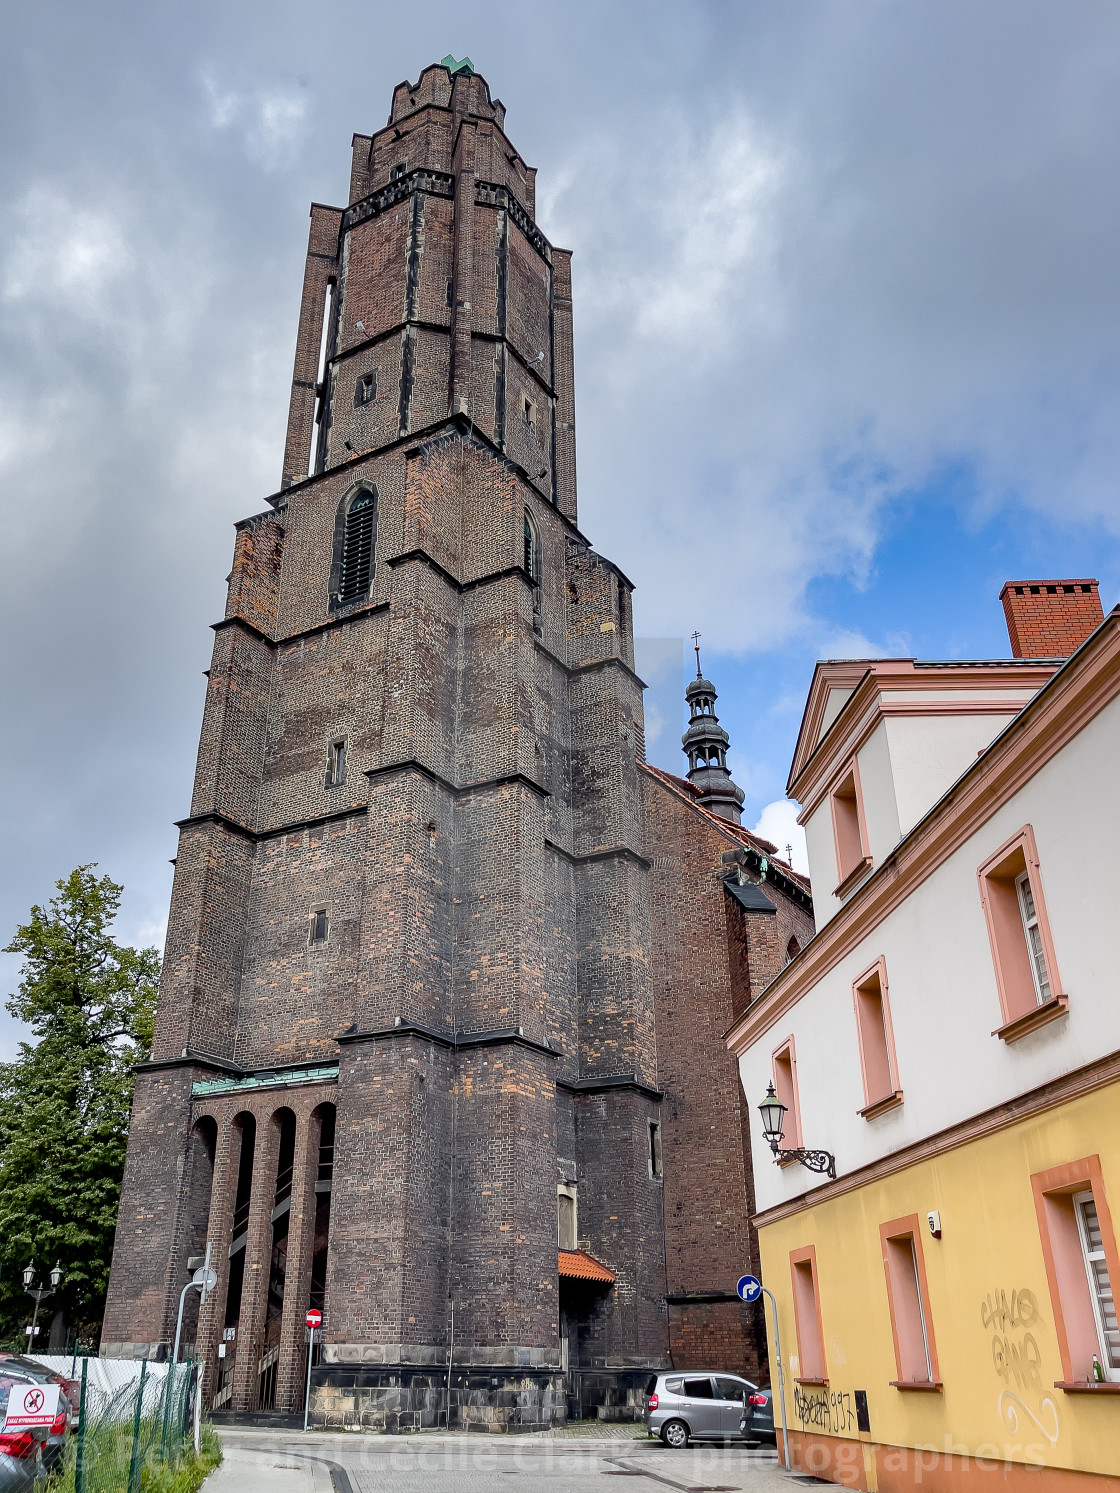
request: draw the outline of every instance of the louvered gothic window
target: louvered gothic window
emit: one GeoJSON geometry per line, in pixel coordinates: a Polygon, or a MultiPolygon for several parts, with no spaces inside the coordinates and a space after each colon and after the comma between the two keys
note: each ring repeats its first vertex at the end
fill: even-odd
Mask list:
{"type": "Polygon", "coordinates": [[[532,579],[538,580],[538,549],[535,528],[527,510],[524,514],[524,568],[532,579]]]}
{"type": "Polygon", "coordinates": [[[339,571],[338,600],[344,602],[365,595],[369,590],[376,526],[376,498],[373,492],[363,489],[352,500],[347,511],[344,526],[339,571]]]}

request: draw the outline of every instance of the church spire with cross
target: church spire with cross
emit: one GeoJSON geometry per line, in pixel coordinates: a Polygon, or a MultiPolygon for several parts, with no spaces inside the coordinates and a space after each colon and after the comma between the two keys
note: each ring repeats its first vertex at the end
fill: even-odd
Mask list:
{"type": "Polygon", "coordinates": [[[688,779],[700,791],[700,801],[712,812],[736,824],[740,823],[744,792],[731,778],[726,761],[730,738],[720,725],[714,709],[717,693],[713,685],[703,677],[700,662],[700,633],[695,631],[692,635],[696,660],[696,678],[690,681],[685,691],[690,713],[690,723],[682,739],[682,747],[689,761],[688,779]]]}

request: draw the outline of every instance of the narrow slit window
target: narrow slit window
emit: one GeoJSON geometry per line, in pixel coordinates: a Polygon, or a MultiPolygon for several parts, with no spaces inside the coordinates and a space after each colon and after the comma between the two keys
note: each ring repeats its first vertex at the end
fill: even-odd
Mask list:
{"type": "Polygon", "coordinates": [[[343,738],[332,742],[328,752],[328,761],[326,777],[326,787],[340,786],[345,782],[346,770],[346,742],[343,738]]]}
{"type": "Polygon", "coordinates": [[[655,1179],[662,1177],[662,1140],[660,1123],[651,1121],[648,1126],[649,1142],[649,1149],[648,1156],[650,1177],[655,1179]]]}
{"type": "Polygon", "coordinates": [[[370,490],[362,489],[351,501],[345,520],[339,577],[339,600],[347,601],[363,596],[369,592],[376,525],[376,498],[370,490]]]}
{"type": "Polygon", "coordinates": [[[1120,1260],[1098,1154],[1090,1156],[1032,1175],[1031,1181],[1063,1373],[1062,1387],[1079,1388],[1094,1382],[1120,1383],[1120,1327],[1114,1285],[1120,1277],[1120,1260]]]}
{"type": "Polygon", "coordinates": [[[523,542],[524,548],[524,569],[535,582],[538,578],[538,549],[535,528],[529,513],[525,510],[524,517],[523,542]]]}
{"type": "Polygon", "coordinates": [[[894,1383],[899,1388],[931,1386],[939,1382],[928,1296],[920,1247],[918,1221],[916,1215],[880,1226],[887,1292],[898,1378],[894,1383]]]}
{"type": "Polygon", "coordinates": [[[795,1149],[801,1146],[802,1133],[797,1081],[795,1050],[792,1037],[774,1052],[772,1062],[773,1083],[777,1097],[786,1108],[782,1149],[795,1149]]]}
{"type": "Polygon", "coordinates": [[[831,795],[831,805],[836,851],[838,882],[837,892],[846,888],[844,884],[871,865],[858,766],[853,760],[850,770],[831,795]]]}
{"type": "Polygon", "coordinates": [[[814,1381],[827,1381],[827,1373],[817,1276],[815,1247],[811,1246],[790,1253],[799,1368],[798,1379],[814,1381]]]}
{"type": "Polygon", "coordinates": [[[576,1199],[573,1193],[566,1191],[558,1192],[557,1207],[558,1247],[563,1250],[573,1251],[577,1249],[577,1232],[576,1199]]]}
{"type": "Polygon", "coordinates": [[[865,1107],[859,1113],[871,1120],[884,1106],[901,1101],[902,1093],[899,1083],[890,1013],[885,961],[881,958],[853,982],[853,997],[857,1027],[865,1107]]]}
{"type": "Polygon", "coordinates": [[[320,944],[326,942],[328,935],[328,913],[325,907],[312,908],[310,916],[309,943],[314,944],[320,944]]]}
{"type": "Polygon", "coordinates": [[[537,407],[535,403],[528,398],[528,396],[522,395],[522,417],[525,424],[530,427],[535,427],[537,422],[537,407]]]}
{"type": "MultiPolygon", "coordinates": [[[[1097,1206],[1092,1189],[1074,1195],[1073,1200],[1099,1346],[1098,1361],[1106,1378],[1115,1379],[1120,1371],[1120,1326],[1117,1315],[1117,1306],[1104,1248],[1103,1233],[1097,1206]]],[[[1095,1364],[1090,1377],[1096,1378],[1095,1364]]]]}
{"type": "Polygon", "coordinates": [[[361,374],[356,382],[354,402],[357,408],[373,401],[376,396],[377,385],[376,380],[376,372],[372,370],[361,374]]]}
{"type": "Polygon", "coordinates": [[[1026,825],[990,857],[978,870],[978,885],[990,942],[995,977],[1003,1019],[997,1035],[1010,1042],[1063,1013],[1069,1004],[1059,982],[1054,946],[1045,903],[1038,854],[1031,825],[1026,825]]]}
{"type": "MultiPolygon", "coordinates": [[[[315,426],[320,427],[323,421],[327,400],[327,379],[331,334],[334,310],[335,282],[331,279],[325,288],[320,346],[315,389],[316,401],[315,426]]],[[[319,431],[313,428],[308,457],[308,475],[315,475],[319,468],[319,431]]]]}
{"type": "Polygon", "coordinates": [[[398,181],[404,177],[406,170],[406,163],[402,162],[393,165],[390,170],[389,177],[391,182],[398,181]]]}

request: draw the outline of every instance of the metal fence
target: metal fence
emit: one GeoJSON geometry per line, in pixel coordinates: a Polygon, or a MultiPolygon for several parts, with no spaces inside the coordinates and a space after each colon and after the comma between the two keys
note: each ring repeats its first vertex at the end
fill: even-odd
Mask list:
{"type": "Polygon", "coordinates": [[[140,1493],[142,1471],[176,1463],[197,1444],[198,1416],[196,1364],[160,1365],[160,1373],[149,1373],[149,1364],[142,1362],[138,1376],[110,1391],[94,1384],[89,1359],[79,1360],[81,1392],[77,1431],[70,1438],[63,1465],[51,1483],[53,1493],[140,1493]]]}

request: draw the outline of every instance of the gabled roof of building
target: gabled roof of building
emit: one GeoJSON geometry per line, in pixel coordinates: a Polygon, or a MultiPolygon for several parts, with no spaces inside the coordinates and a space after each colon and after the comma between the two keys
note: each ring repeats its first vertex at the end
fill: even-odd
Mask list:
{"type": "Polygon", "coordinates": [[[725,835],[728,840],[741,845],[768,859],[773,867],[781,876],[786,877],[805,893],[810,891],[809,879],[796,871],[784,860],[776,855],[777,847],[762,837],[712,812],[699,802],[700,793],[689,781],[647,763],[640,763],[641,768],[664,788],[686,804],[689,810],[725,835]]]}
{"type": "Polygon", "coordinates": [[[978,697],[981,692],[1019,692],[1018,707],[1049,680],[1065,659],[919,660],[911,657],[845,660],[820,660],[815,666],[787,783],[787,794],[803,804],[837,744],[845,738],[849,728],[884,691],[909,698],[914,707],[899,703],[894,708],[905,712],[936,696],[953,699],[953,707],[963,715],[969,712],[968,696],[978,697]]]}
{"type": "Polygon", "coordinates": [[[1067,660],[1045,660],[1048,677],[1003,729],[907,833],[790,965],[780,972],[727,1034],[728,1047],[740,1056],[836,964],[852,951],[965,841],[978,825],[986,822],[1120,693],[1120,609],[1118,605],[1067,660]]]}

